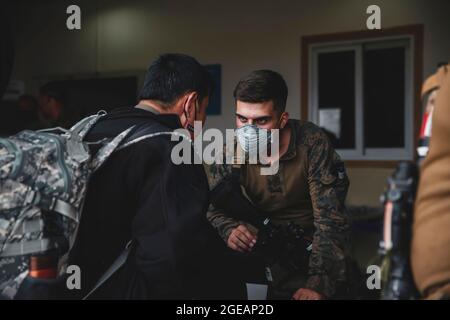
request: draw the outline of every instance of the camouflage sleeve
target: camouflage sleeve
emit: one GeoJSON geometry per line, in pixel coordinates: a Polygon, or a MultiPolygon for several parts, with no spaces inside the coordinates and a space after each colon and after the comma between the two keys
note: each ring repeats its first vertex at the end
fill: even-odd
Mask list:
{"type": "MultiPolygon", "coordinates": [[[[222,211],[217,208],[212,204],[210,204],[207,214],[207,218],[212,225],[218,232],[221,238],[226,242],[231,231],[238,226],[240,222],[228,216],[222,211]]],[[[221,180],[229,174],[231,174],[231,168],[229,165],[221,164],[215,164],[211,165],[205,165],[205,170],[207,174],[210,190],[214,188],[221,180]]]]}
{"type": "Polygon", "coordinates": [[[338,283],[345,281],[346,267],[345,261],[348,252],[350,221],[345,209],[344,203],[349,183],[343,164],[334,150],[325,134],[320,130],[312,135],[310,140],[308,180],[313,209],[315,232],[313,238],[313,245],[309,263],[309,272],[306,287],[330,297],[335,293],[338,283]]]}

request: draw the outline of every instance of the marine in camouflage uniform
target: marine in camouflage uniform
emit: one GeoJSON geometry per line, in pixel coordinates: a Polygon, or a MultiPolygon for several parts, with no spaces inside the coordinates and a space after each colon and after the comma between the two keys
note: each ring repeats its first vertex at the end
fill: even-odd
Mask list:
{"type": "MultiPolygon", "coordinates": [[[[273,175],[260,175],[261,165],[241,165],[240,182],[247,196],[264,215],[270,217],[273,223],[285,224],[292,221],[313,234],[313,243],[310,257],[308,274],[292,274],[278,265],[270,266],[273,281],[271,286],[275,297],[290,298],[294,292],[300,288],[311,289],[329,298],[334,296],[340,284],[346,282],[346,258],[348,254],[350,223],[344,204],[349,184],[343,163],[332,146],[326,134],[318,127],[310,122],[298,120],[289,120],[287,124],[292,131],[287,151],[280,159],[278,172],[273,175]]],[[[211,204],[207,216],[210,222],[217,230],[226,243],[231,231],[242,223],[254,232],[258,230],[244,221],[238,221],[211,204]]],[[[217,164],[206,167],[211,189],[227,176],[231,174],[231,164],[217,164]]]]}

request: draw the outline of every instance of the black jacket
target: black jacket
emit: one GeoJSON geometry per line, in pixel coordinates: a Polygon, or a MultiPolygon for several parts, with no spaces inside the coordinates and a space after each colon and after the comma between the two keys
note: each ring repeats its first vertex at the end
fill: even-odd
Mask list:
{"type": "MultiPolygon", "coordinates": [[[[82,278],[82,290],[77,292],[78,297],[86,294],[122,251],[129,240],[134,239],[136,245],[124,267],[91,297],[96,298],[169,299],[182,298],[212,298],[216,297],[211,291],[211,285],[218,289],[212,278],[217,266],[215,257],[225,247],[205,217],[208,204],[208,184],[202,165],[173,164],[170,157],[172,148],[177,142],[170,141],[170,136],[160,136],[145,140],[115,153],[106,162],[93,176],[90,182],[76,242],[71,252],[69,262],[80,266],[82,278]]],[[[94,126],[87,136],[87,141],[96,141],[106,137],[113,137],[133,125],[158,123],[170,131],[181,127],[178,117],[174,115],[161,114],[157,115],[145,110],[134,108],[122,108],[112,112],[94,126]]]]}

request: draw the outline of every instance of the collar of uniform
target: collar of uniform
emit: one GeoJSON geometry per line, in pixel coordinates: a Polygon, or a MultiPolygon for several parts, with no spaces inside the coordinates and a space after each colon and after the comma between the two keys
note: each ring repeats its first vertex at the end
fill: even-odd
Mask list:
{"type": "Polygon", "coordinates": [[[134,107],[140,109],[151,112],[152,113],[157,115],[161,113],[158,110],[151,106],[142,104],[139,104],[134,107]]]}
{"type": "Polygon", "coordinates": [[[296,131],[294,127],[293,122],[292,120],[288,120],[287,126],[288,124],[289,128],[290,126],[291,132],[288,149],[287,150],[285,154],[280,158],[280,161],[284,161],[293,159],[296,155],[297,151],[296,150],[296,131]]]}
{"type": "Polygon", "coordinates": [[[161,123],[172,129],[177,129],[182,128],[182,125],[178,116],[179,115],[168,113],[161,113],[157,110],[149,106],[145,105],[145,106],[137,104],[133,109],[138,112],[144,115],[148,116],[161,123]]]}

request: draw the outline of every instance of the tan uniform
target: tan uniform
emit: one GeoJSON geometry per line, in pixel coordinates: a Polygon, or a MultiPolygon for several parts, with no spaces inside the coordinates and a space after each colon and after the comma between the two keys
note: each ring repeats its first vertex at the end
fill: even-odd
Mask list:
{"type": "Polygon", "coordinates": [[[432,132],[429,153],[422,166],[414,218],[412,250],[411,254],[413,275],[419,290],[425,297],[440,298],[446,293],[450,297],[450,66],[439,68],[438,75],[441,82],[432,119],[432,132]]]}

